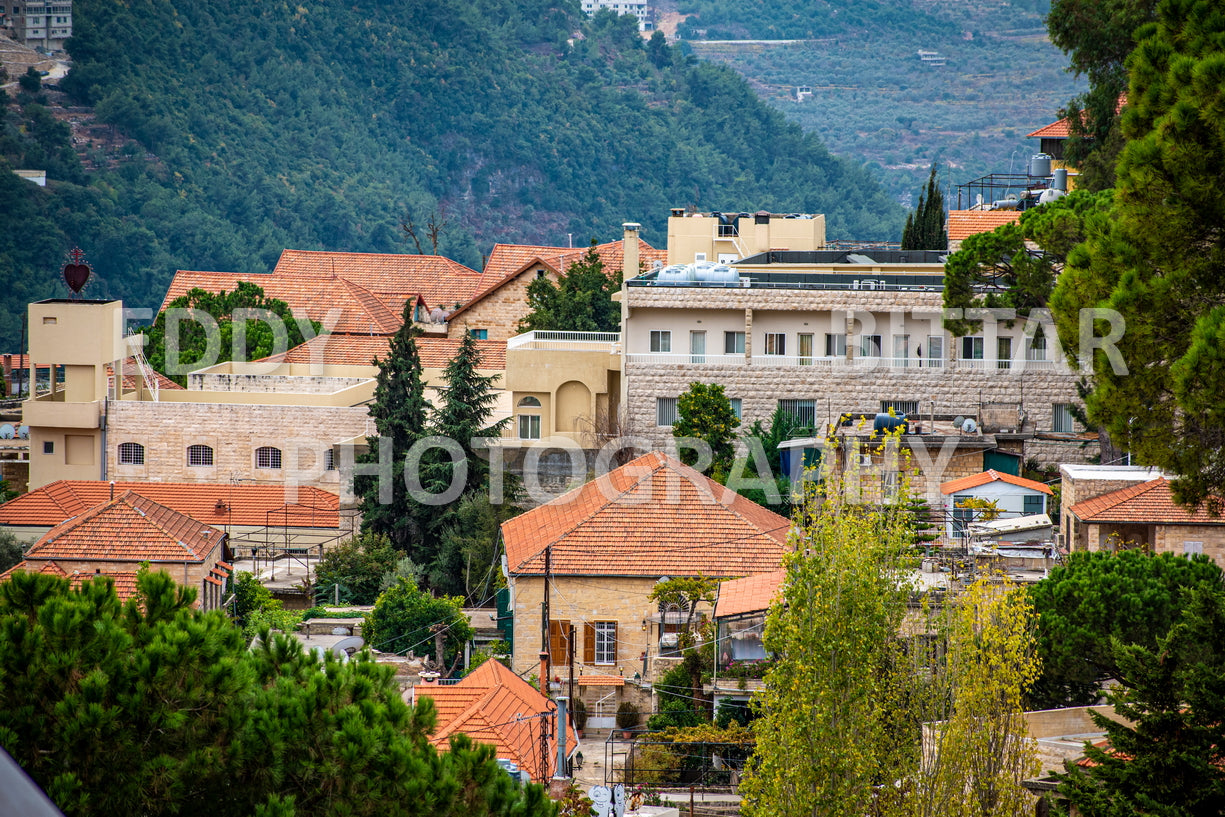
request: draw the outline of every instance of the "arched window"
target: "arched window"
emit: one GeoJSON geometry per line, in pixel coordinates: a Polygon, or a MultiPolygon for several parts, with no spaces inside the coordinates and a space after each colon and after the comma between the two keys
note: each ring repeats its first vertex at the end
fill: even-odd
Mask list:
{"type": "Polygon", "coordinates": [[[138,443],[132,442],[125,442],[118,445],[118,463],[121,465],[144,465],[145,461],[145,453],[144,446],[138,443]]]}
{"type": "Polygon", "coordinates": [[[266,469],[280,469],[282,466],[282,453],[280,449],[266,446],[256,449],[255,454],[255,467],[266,469]]]}
{"type": "Polygon", "coordinates": [[[543,406],[538,398],[531,396],[526,396],[519,401],[518,406],[522,408],[539,408],[543,406]]]}
{"type": "Polygon", "coordinates": [[[212,447],[205,445],[198,444],[187,447],[187,464],[194,467],[205,466],[213,466],[214,462],[214,453],[212,447]]]}

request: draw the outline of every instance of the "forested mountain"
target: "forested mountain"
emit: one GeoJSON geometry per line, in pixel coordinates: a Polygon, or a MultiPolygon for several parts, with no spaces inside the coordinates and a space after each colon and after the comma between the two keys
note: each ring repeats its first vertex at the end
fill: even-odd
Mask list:
{"type": "Polygon", "coordinates": [[[705,209],[826,212],[830,238],[887,239],[898,235],[903,214],[862,168],[830,155],[820,142],[766,106],[732,70],[682,57],[674,48],[647,49],[630,19],[604,13],[587,20],[572,0],[432,0],[234,4],[220,0],[79,0],[74,5],[73,69],[60,87],[136,142],[86,175],[71,155],[54,165],[39,157],[63,152],[67,128],[54,122],[40,134],[27,125],[41,115],[29,93],[9,107],[0,149],[12,167],[48,166],[52,182],[45,191],[3,173],[0,203],[7,224],[22,225],[0,237],[0,274],[8,279],[0,325],[2,348],[16,348],[19,313],[26,298],[55,293],[54,272],[72,243],[84,248],[101,278],[88,293],[153,306],[174,268],[267,271],[283,248],[410,252],[398,226],[402,217],[445,219],[438,251],[474,266],[493,241],[555,243],[618,237],[623,220],[641,221],[646,239],[662,246],[667,208],[692,204],[705,209]]]}

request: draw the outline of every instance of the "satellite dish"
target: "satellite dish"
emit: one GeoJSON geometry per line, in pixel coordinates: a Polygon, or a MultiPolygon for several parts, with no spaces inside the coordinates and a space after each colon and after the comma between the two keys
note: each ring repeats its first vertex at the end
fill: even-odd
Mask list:
{"type": "Polygon", "coordinates": [[[960,427],[964,424],[966,418],[960,415],[958,415],[953,422],[955,426],[960,427]]]}
{"type": "Polygon", "coordinates": [[[14,427],[12,424],[6,423],[0,426],[0,439],[10,440],[14,438],[16,432],[14,427]]]}
{"type": "Polygon", "coordinates": [[[961,427],[965,433],[974,433],[977,429],[977,422],[972,418],[966,418],[961,427]]]}
{"type": "Polygon", "coordinates": [[[29,439],[29,429],[28,425],[21,425],[18,429],[18,436],[22,439],[29,439]]]}

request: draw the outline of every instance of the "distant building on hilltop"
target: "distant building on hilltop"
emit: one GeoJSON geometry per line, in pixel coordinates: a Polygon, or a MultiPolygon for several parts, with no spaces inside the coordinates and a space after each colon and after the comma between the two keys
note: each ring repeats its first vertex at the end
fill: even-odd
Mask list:
{"type": "Polygon", "coordinates": [[[581,7],[584,12],[591,16],[601,9],[607,9],[619,14],[630,14],[637,17],[640,31],[648,31],[653,29],[653,22],[647,0],[581,0],[581,7]]]}
{"type": "Polygon", "coordinates": [[[51,52],[64,50],[64,43],[72,34],[72,0],[28,0],[28,2],[19,2],[13,6],[12,19],[13,36],[18,41],[29,47],[51,52]]]}

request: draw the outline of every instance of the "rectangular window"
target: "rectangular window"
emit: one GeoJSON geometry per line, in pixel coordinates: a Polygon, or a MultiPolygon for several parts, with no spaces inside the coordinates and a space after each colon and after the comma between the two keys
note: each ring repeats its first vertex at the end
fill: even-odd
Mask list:
{"type": "Polygon", "coordinates": [[[745,332],[724,332],[724,354],[731,355],[742,355],[745,351],[745,332]]]}
{"type": "Polygon", "coordinates": [[[706,345],[706,331],[690,331],[690,354],[692,363],[705,363],[706,345]]]}
{"type": "Polygon", "coordinates": [[[813,334],[807,333],[798,334],[797,341],[797,349],[800,365],[812,365],[813,349],[813,334]]]}
{"type": "Polygon", "coordinates": [[[908,366],[910,354],[908,334],[893,335],[893,351],[894,365],[902,367],[908,366]]]}
{"type": "Polygon", "coordinates": [[[325,471],[336,471],[335,449],[329,448],[324,451],[325,471]]]}
{"type": "Polygon", "coordinates": [[[1184,541],[1183,546],[1183,556],[1203,555],[1203,541],[1184,541]]]}
{"type": "Polygon", "coordinates": [[[1040,330],[1032,338],[1026,351],[1026,359],[1030,361],[1045,361],[1047,358],[1047,343],[1045,335],[1040,330]]]}
{"type": "Polygon", "coordinates": [[[1065,432],[1069,433],[1075,431],[1075,423],[1070,404],[1062,403],[1057,404],[1053,404],[1052,416],[1052,430],[1056,432],[1065,432]]]}
{"type": "Polygon", "coordinates": [[[927,365],[930,367],[942,367],[944,360],[944,338],[941,334],[936,336],[928,336],[927,343],[927,365]]]}
{"type": "Polygon", "coordinates": [[[733,412],[737,419],[743,419],[742,414],[742,398],[728,398],[733,412]]]}
{"type": "Polygon", "coordinates": [[[887,401],[882,400],[880,403],[882,413],[888,413],[891,409],[896,416],[917,416],[919,411],[919,405],[918,401],[897,400],[887,401]]]}
{"type": "Polygon", "coordinates": [[[650,351],[653,353],[671,353],[671,332],[667,330],[652,330],[650,333],[650,351]]]}
{"type": "Polygon", "coordinates": [[[488,329],[469,329],[468,332],[474,339],[488,339],[488,329]]]}
{"type": "Polygon", "coordinates": [[[43,454],[54,454],[54,441],[44,441],[43,446],[43,454]]]}
{"type": "Polygon", "coordinates": [[[952,514],[953,532],[954,537],[959,538],[965,538],[967,535],[967,527],[973,520],[973,509],[969,508],[958,507],[964,500],[972,498],[969,495],[958,495],[954,497],[954,509],[952,514]]]}
{"type": "Polygon", "coordinates": [[[984,339],[980,336],[962,337],[962,354],[961,356],[963,360],[982,360],[984,355],[984,339]]]}
{"type": "Polygon", "coordinates": [[[861,338],[861,356],[878,358],[882,356],[882,339],[880,335],[863,335],[861,338]]]}
{"type": "Polygon", "coordinates": [[[1044,497],[1039,495],[1027,495],[1023,497],[1023,514],[1027,516],[1041,514],[1044,512],[1044,497]]]}
{"type": "Polygon", "coordinates": [[[825,336],[825,355],[828,357],[845,357],[846,353],[846,338],[845,334],[837,334],[827,333],[825,336]]]}
{"type": "Polygon", "coordinates": [[[781,356],[786,354],[786,335],[783,333],[765,333],[765,342],[764,355],[772,355],[781,356]]]}
{"type": "Polygon", "coordinates": [[[997,337],[997,369],[1010,369],[1012,356],[1012,338],[1008,337],[997,337]]]}
{"type": "Polygon", "coordinates": [[[595,664],[615,664],[617,657],[617,622],[598,621],[594,623],[595,637],[595,664]]]}
{"type": "Polygon", "coordinates": [[[673,397],[662,397],[657,399],[657,427],[670,427],[674,426],[678,417],[677,410],[677,398],[673,397]]]}
{"type": "Polygon", "coordinates": [[[810,428],[815,426],[815,400],[784,399],[778,401],[779,408],[795,417],[801,426],[810,428]]]}
{"type": "Polygon", "coordinates": [[[519,417],[519,439],[540,439],[541,435],[541,415],[520,414],[519,417]]]}

